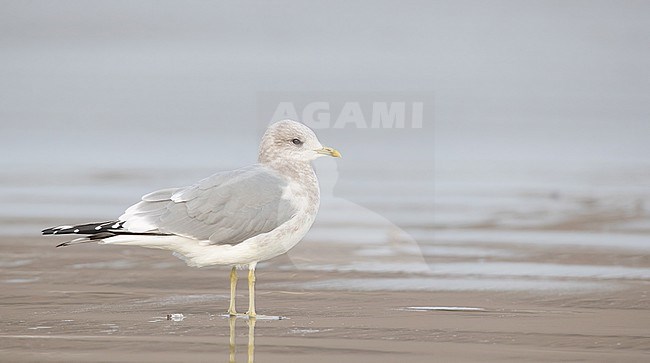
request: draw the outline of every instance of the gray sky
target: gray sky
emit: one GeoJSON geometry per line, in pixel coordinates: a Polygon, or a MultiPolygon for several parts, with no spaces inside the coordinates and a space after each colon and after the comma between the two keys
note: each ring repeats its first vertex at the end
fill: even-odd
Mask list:
{"type": "Polygon", "coordinates": [[[220,2],[198,1],[0,1],[0,141],[15,150],[21,162],[113,154],[123,159],[133,151],[158,153],[167,159],[174,156],[166,145],[185,137],[189,147],[208,150],[218,142],[255,146],[260,130],[258,103],[261,92],[322,92],[332,94],[385,92],[399,95],[432,94],[424,130],[321,130],[322,138],[335,140],[341,148],[353,151],[371,145],[408,158],[409,147],[442,159],[492,159],[650,162],[650,121],[650,47],[650,3],[643,1],[321,1],[220,2]]]}

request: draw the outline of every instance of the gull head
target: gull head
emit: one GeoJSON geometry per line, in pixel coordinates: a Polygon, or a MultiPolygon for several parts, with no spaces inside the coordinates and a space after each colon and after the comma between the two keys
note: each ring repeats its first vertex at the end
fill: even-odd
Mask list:
{"type": "Polygon", "coordinates": [[[324,147],[310,128],[301,123],[291,120],[285,120],[274,123],[269,126],[264,135],[260,144],[259,157],[259,162],[264,163],[282,160],[286,160],[307,162],[322,156],[341,157],[341,154],[336,150],[329,147],[324,147]]]}

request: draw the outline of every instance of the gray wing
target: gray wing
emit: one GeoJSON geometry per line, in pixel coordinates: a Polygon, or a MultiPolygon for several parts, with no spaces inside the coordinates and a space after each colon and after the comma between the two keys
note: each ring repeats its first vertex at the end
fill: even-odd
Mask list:
{"type": "Polygon", "coordinates": [[[142,201],[130,207],[119,219],[124,222],[124,228],[132,232],[149,232],[168,233],[201,240],[208,240],[214,244],[236,244],[259,234],[271,231],[290,219],[296,211],[289,201],[281,197],[288,181],[270,169],[259,165],[216,174],[186,188],[165,189],[142,196],[142,201]]]}

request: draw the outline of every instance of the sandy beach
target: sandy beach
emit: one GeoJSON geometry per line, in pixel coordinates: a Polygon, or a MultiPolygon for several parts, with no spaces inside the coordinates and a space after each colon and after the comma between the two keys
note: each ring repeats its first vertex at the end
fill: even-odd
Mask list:
{"type": "MultiPolygon", "coordinates": [[[[650,353],[650,302],[647,279],[613,281],[612,289],[596,289],[521,291],[408,291],[409,287],[367,291],[317,287],[319,281],[356,281],[364,278],[375,279],[409,277],[401,273],[383,273],[320,271],[303,271],[294,267],[286,256],[260,265],[258,276],[258,308],[260,314],[282,316],[282,320],[257,319],[253,327],[243,318],[232,320],[224,315],[228,302],[227,270],[218,268],[200,269],[189,268],[163,251],[88,245],[55,250],[53,239],[17,237],[2,239],[2,321],[0,339],[2,362],[81,362],[204,361],[225,360],[269,362],[294,361],[329,362],[338,360],[363,362],[510,361],[643,362],[650,353]]],[[[563,257],[583,258],[582,263],[602,264],[608,260],[633,261],[636,266],[648,268],[648,256],[639,259],[629,254],[584,254],[581,249],[563,249],[563,257]]],[[[239,306],[246,304],[245,291],[239,291],[239,306]]]]}

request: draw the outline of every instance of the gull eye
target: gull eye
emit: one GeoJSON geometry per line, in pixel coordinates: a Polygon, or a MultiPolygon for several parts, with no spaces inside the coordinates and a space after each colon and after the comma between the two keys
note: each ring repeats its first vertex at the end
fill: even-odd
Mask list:
{"type": "Polygon", "coordinates": [[[294,145],[298,145],[298,146],[303,144],[303,143],[300,139],[294,138],[292,141],[292,142],[294,145]]]}

